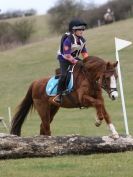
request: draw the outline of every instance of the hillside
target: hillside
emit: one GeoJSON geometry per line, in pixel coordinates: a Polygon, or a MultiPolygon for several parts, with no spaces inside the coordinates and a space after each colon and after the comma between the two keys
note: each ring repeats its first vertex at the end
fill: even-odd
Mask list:
{"type": "MultiPolygon", "coordinates": [[[[58,48],[60,36],[54,35],[50,36],[44,16],[39,16],[41,17],[36,17],[36,21],[38,29],[34,35],[34,40],[36,39],[38,41],[33,43],[10,50],[2,52],[0,52],[0,81],[1,85],[0,90],[0,116],[5,116],[7,124],[8,122],[8,112],[7,107],[11,105],[12,113],[13,114],[16,107],[24,97],[27,90],[31,82],[36,79],[49,76],[54,74],[54,69],[58,66],[58,62],[56,59],[56,52],[58,48]]],[[[131,41],[133,41],[133,19],[128,19],[130,20],[121,21],[110,25],[92,29],[86,31],[85,36],[87,40],[87,44],[90,55],[95,55],[103,58],[110,61],[115,61],[115,54],[114,37],[117,36],[117,37],[131,41]]],[[[108,133],[105,124],[100,128],[98,129],[94,127],[95,112],[93,109],[83,110],[82,111],[77,109],[70,110],[62,109],[56,116],[54,121],[52,125],[52,131],[54,135],[58,135],[67,134],[77,133],[85,135],[100,135],[108,133]]],[[[124,89],[126,101],[128,117],[130,122],[129,126],[131,133],[133,133],[132,124],[133,126],[132,113],[132,106],[133,102],[132,98],[133,82],[133,64],[132,59],[133,53],[132,46],[120,52],[121,65],[123,77],[124,85],[124,89]]],[[[119,132],[122,133],[124,132],[122,112],[121,109],[120,97],[116,102],[111,102],[105,93],[105,97],[107,108],[112,116],[113,121],[116,125],[119,132]]],[[[39,124],[40,122],[37,114],[33,112],[29,117],[25,124],[23,128],[23,135],[33,135],[38,134],[39,130],[39,124]],[[32,130],[30,129],[32,126],[32,130]]]]}
{"type": "Polygon", "coordinates": [[[48,27],[48,15],[39,15],[41,16],[35,15],[37,16],[21,17],[8,19],[4,20],[0,20],[0,22],[8,22],[12,24],[15,24],[13,23],[18,22],[22,20],[28,20],[33,22],[34,26],[34,32],[31,37],[31,42],[34,41],[38,41],[48,37],[52,35],[51,34],[48,27]]]}

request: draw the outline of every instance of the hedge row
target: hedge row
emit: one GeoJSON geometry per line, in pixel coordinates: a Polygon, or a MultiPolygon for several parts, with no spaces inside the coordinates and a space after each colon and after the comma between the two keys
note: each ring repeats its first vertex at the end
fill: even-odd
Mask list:
{"type": "Polygon", "coordinates": [[[0,22],[0,48],[5,48],[10,45],[14,44],[18,44],[19,43],[24,44],[28,41],[31,36],[31,35],[34,31],[34,25],[33,21],[25,19],[21,19],[23,20],[16,21],[16,22],[12,24],[8,22],[2,21],[4,22],[0,22]]]}

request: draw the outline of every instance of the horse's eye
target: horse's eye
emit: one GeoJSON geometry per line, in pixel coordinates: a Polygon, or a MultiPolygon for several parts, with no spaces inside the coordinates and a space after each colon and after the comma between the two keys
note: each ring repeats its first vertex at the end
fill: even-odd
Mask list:
{"type": "Polygon", "coordinates": [[[107,81],[108,80],[111,78],[108,76],[105,77],[107,81]]]}

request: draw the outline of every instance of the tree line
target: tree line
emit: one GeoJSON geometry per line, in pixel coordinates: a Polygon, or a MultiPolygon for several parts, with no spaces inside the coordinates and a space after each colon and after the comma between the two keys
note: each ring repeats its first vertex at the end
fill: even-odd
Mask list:
{"type": "MultiPolygon", "coordinates": [[[[109,8],[114,12],[115,20],[117,21],[133,17],[133,0],[112,0],[101,6],[97,6],[93,3],[83,3],[82,1],[78,2],[75,0],[58,0],[55,6],[49,9],[47,13],[48,15],[49,31],[59,33],[63,33],[67,31],[68,31],[68,25],[69,21],[75,18],[83,19],[88,24],[88,28],[92,28],[97,26],[99,20],[101,25],[104,24],[103,17],[107,9],[108,8],[109,8]]],[[[0,22],[0,50],[4,50],[13,46],[13,47],[19,44],[24,44],[28,42],[32,34],[35,30],[35,24],[33,20],[25,18],[20,18],[13,23],[3,20],[3,19],[15,17],[19,17],[35,15],[36,14],[36,10],[32,9],[25,11],[15,11],[11,13],[1,14],[0,15],[0,19],[2,19],[0,22]]]]}
{"type": "Polygon", "coordinates": [[[82,4],[82,1],[78,2],[75,0],[59,0],[56,5],[48,10],[49,17],[49,21],[50,29],[59,33],[60,33],[64,32],[68,30],[68,24],[71,19],[76,18],[82,19],[86,21],[88,25],[88,28],[92,28],[98,25],[98,21],[102,22],[101,23],[101,24],[105,24],[104,23],[103,17],[107,9],[109,8],[114,12],[115,20],[117,21],[133,17],[133,0],[112,0],[101,6],[97,6],[93,3],[88,3],[88,4],[84,2],[82,4]]]}
{"type": "Polygon", "coordinates": [[[29,9],[27,10],[16,10],[4,12],[5,13],[0,13],[0,20],[5,19],[14,18],[28,16],[32,16],[37,14],[37,11],[34,9],[29,9]]]}

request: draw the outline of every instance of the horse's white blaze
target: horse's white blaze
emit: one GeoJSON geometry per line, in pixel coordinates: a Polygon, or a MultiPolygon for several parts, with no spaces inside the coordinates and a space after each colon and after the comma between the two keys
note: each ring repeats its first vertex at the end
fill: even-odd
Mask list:
{"type": "MultiPolygon", "coordinates": [[[[110,79],[110,88],[117,88],[115,76],[113,74],[110,79]]],[[[116,91],[112,91],[111,93],[111,97],[117,98],[118,96],[118,92],[116,91]]]]}
{"type": "Polygon", "coordinates": [[[110,88],[116,88],[116,80],[114,75],[113,74],[110,78],[111,80],[110,84],[110,88]]]}

